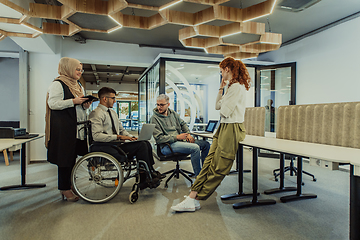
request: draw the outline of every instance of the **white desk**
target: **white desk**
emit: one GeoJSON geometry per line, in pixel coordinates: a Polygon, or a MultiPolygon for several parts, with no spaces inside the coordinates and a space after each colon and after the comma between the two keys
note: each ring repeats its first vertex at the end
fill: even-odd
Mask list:
{"type": "Polygon", "coordinates": [[[0,141],[0,151],[2,151],[9,148],[13,146],[13,144],[9,142],[1,142],[1,138],[0,141]]]}
{"type": "MultiPolygon", "coordinates": [[[[355,176],[355,167],[360,167],[360,149],[351,148],[328,145],[303,142],[272,138],[268,138],[248,135],[243,141],[239,143],[239,152],[242,152],[243,146],[253,147],[253,199],[249,202],[241,202],[233,205],[234,208],[238,208],[275,203],[270,200],[265,200],[265,204],[257,200],[257,161],[258,149],[263,149],[278,152],[283,155],[286,154],[290,154],[298,157],[297,166],[298,164],[298,173],[302,173],[302,157],[308,158],[311,157],[329,161],[350,164],[350,239],[359,239],[360,235],[360,176],[355,176]]],[[[294,195],[284,196],[279,199],[283,202],[310,198],[314,198],[317,196],[313,194],[302,194],[301,190],[302,174],[297,174],[297,193],[294,195]]],[[[239,161],[243,160],[242,153],[239,161]]],[[[242,174],[240,171],[238,175],[242,174]]]]}
{"type": "Polygon", "coordinates": [[[45,184],[26,184],[26,143],[27,143],[34,140],[42,138],[45,134],[41,134],[38,136],[33,138],[27,139],[0,139],[0,150],[3,146],[8,148],[17,145],[21,144],[22,145],[21,152],[21,160],[20,158],[21,164],[21,183],[20,185],[16,185],[1,187],[0,190],[6,190],[34,188],[39,188],[44,187],[47,185],[45,184]]]}
{"type": "Polygon", "coordinates": [[[214,134],[215,134],[215,132],[213,133],[202,132],[200,133],[195,131],[191,131],[193,132],[189,132],[193,135],[203,137],[204,139],[209,138],[210,138],[212,139],[214,134]]]}

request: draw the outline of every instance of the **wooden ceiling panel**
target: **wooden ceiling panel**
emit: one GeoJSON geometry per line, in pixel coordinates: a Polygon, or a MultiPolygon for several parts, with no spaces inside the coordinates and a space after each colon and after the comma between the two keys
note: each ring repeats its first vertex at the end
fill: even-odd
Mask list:
{"type": "MultiPolygon", "coordinates": [[[[169,25],[176,29],[175,25],[182,27],[178,35],[178,40],[186,47],[200,48],[212,53],[223,55],[239,51],[237,57],[246,56],[252,53],[267,51],[280,47],[282,40],[281,34],[265,33],[265,24],[252,22],[250,20],[272,13],[276,0],[255,1],[253,5],[249,5],[245,8],[235,7],[233,0],[160,0],[156,1],[140,0],[58,0],[58,2],[51,2],[40,0],[35,0],[35,3],[29,3],[29,10],[26,10],[7,0],[0,0],[0,3],[10,9],[19,13],[17,19],[0,16],[0,27],[3,31],[2,36],[36,37],[42,34],[48,34],[66,36],[71,36],[82,31],[83,36],[85,32],[102,34],[110,33],[121,28],[136,29],[144,31],[151,31],[164,25],[169,25]],[[5,27],[1,28],[1,24],[21,25],[31,30],[17,31],[10,31],[5,27]],[[28,23],[29,18],[43,18],[42,29],[28,23]],[[246,35],[255,35],[250,38],[246,35]]],[[[112,38],[118,34],[111,34],[112,38]]]]}

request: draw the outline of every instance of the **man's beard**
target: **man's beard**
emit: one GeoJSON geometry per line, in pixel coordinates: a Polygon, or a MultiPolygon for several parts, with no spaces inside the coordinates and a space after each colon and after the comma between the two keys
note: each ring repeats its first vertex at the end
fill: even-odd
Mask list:
{"type": "Polygon", "coordinates": [[[165,114],[167,111],[167,109],[161,112],[159,111],[160,114],[165,114]]]}

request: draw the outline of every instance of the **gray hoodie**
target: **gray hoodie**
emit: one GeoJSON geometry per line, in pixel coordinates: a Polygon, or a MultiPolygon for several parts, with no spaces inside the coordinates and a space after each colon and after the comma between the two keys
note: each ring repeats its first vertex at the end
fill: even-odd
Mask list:
{"type": "Polygon", "coordinates": [[[155,124],[155,129],[153,133],[154,138],[157,144],[166,143],[171,143],[169,144],[179,140],[175,137],[181,133],[190,133],[189,129],[185,121],[180,118],[179,114],[169,108],[168,109],[168,115],[166,116],[163,115],[158,112],[157,108],[153,108],[153,115],[150,120],[150,123],[155,124]]]}

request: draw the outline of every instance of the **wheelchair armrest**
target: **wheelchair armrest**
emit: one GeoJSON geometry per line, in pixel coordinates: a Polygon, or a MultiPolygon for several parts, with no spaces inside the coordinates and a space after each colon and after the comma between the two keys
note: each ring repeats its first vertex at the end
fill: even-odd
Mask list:
{"type": "Polygon", "coordinates": [[[114,143],[112,142],[94,142],[93,141],[92,146],[105,146],[110,147],[114,149],[120,154],[126,157],[127,158],[128,158],[126,153],[114,143]]]}

